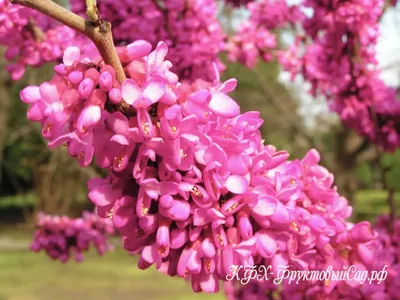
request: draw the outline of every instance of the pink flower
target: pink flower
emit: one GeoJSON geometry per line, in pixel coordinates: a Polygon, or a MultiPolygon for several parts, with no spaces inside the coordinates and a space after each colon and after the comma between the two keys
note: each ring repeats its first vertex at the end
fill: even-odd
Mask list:
{"type": "Polygon", "coordinates": [[[114,233],[114,229],[109,219],[103,219],[92,213],[84,212],[82,218],[72,219],[64,216],[62,217],[46,215],[43,213],[38,214],[37,228],[34,234],[34,239],[31,245],[31,250],[35,252],[39,252],[43,249],[53,259],[59,259],[64,263],[68,261],[73,254],[77,262],[83,261],[83,252],[88,251],[90,247],[95,247],[99,255],[103,255],[107,251],[112,250],[112,247],[107,240],[110,235],[114,233]]]}
{"type": "Polygon", "coordinates": [[[136,82],[131,79],[127,79],[122,86],[121,95],[125,102],[131,105],[136,109],[137,113],[138,121],[139,125],[139,129],[143,137],[147,138],[152,136],[153,129],[153,125],[150,116],[148,112],[148,108],[152,105],[158,102],[164,94],[164,86],[161,82],[151,81],[147,82],[143,88],[140,88],[136,82]]]}

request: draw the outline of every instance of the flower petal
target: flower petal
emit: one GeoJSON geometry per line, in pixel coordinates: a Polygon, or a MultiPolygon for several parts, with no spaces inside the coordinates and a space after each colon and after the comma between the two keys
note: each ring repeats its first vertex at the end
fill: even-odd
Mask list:
{"type": "Polygon", "coordinates": [[[131,79],[127,79],[122,85],[122,97],[125,101],[126,102],[131,105],[139,98],[141,94],[141,90],[137,83],[133,80],[131,79]]]}
{"type": "Polygon", "coordinates": [[[143,97],[150,100],[153,104],[157,102],[164,94],[165,92],[165,88],[164,84],[161,83],[156,81],[149,81],[145,86],[143,90],[143,97]]]}
{"type": "Polygon", "coordinates": [[[80,49],[77,47],[69,47],[64,51],[63,58],[63,62],[65,66],[72,66],[72,65],[75,61],[79,61],[81,56],[80,49]]]}
{"type": "Polygon", "coordinates": [[[80,114],[77,123],[76,127],[77,127],[78,134],[83,135],[87,133],[91,129],[100,121],[101,117],[101,110],[99,106],[93,105],[89,105],[84,108],[80,114]]]}
{"type": "Polygon", "coordinates": [[[217,115],[222,117],[231,118],[235,117],[240,114],[240,108],[236,102],[233,99],[226,95],[222,93],[218,92],[218,93],[213,94],[212,98],[209,104],[209,107],[211,111],[217,115]]]}
{"type": "Polygon", "coordinates": [[[59,95],[56,86],[48,82],[45,82],[41,84],[39,88],[41,97],[46,103],[51,104],[54,102],[59,101],[59,95]]]}
{"type": "Polygon", "coordinates": [[[38,86],[28,86],[21,90],[20,95],[21,100],[25,103],[33,103],[41,99],[41,97],[40,90],[38,86]]]}
{"type": "Polygon", "coordinates": [[[136,59],[141,58],[149,54],[152,48],[151,44],[147,41],[143,40],[137,40],[132,43],[128,45],[127,46],[127,53],[130,59],[136,59]]]}
{"type": "Polygon", "coordinates": [[[91,201],[97,206],[104,206],[108,205],[113,204],[120,194],[120,193],[121,192],[112,190],[112,188],[109,184],[105,184],[99,186],[91,191],[88,196],[91,201]]]}
{"type": "Polygon", "coordinates": [[[277,200],[271,197],[267,196],[264,196],[259,198],[257,204],[253,207],[251,208],[254,213],[260,216],[271,216],[275,211],[277,207],[277,200]]]}
{"type": "Polygon", "coordinates": [[[248,186],[248,182],[247,181],[243,176],[235,175],[230,175],[226,183],[226,186],[229,191],[235,194],[242,194],[247,191],[248,186]]]}

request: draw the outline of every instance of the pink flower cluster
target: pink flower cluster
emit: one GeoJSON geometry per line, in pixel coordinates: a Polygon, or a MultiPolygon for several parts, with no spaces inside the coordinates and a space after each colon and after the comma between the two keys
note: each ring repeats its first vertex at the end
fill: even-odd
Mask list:
{"type": "Polygon", "coordinates": [[[107,251],[113,249],[107,240],[110,235],[114,233],[114,228],[111,220],[101,218],[94,213],[84,212],[82,218],[75,219],[71,219],[65,216],[53,216],[42,213],[38,214],[37,228],[34,234],[34,239],[31,245],[31,250],[37,252],[44,250],[53,259],[58,259],[65,264],[73,255],[77,261],[81,262],[84,258],[82,253],[88,251],[91,246],[95,247],[99,255],[103,255],[107,251]]]}
{"type": "Polygon", "coordinates": [[[87,42],[86,38],[78,34],[73,30],[65,26],[61,26],[47,17],[35,11],[22,6],[10,3],[9,0],[0,0],[0,45],[6,46],[5,58],[10,62],[6,67],[14,80],[20,79],[23,75],[27,66],[39,67],[46,62],[54,61],[60,58],[64,50],[69,46],[76,45],[80,45],[87,42]]]}
{"type": "Polygon", "coordinates": [[[294,42],[288,49],[276,52],[280,63],[292,76],[301,75],[311,84],[311,92],[314,97],[318,93],[324,95],[329,103],[330,108],[338,114],[347,126],[355,129],[360,135],[364,135],[387,151],[393,151],[400,146],[400,127],[399,106],[394,89],[385,85],[381,79],[377,64],[375,48],[379,34],[379,20],[382,15],[384,0],[359,0],[328,2],[306,0],[297,5],[289,7],[284,0],[257,0],[247,5],[250,11],[250,18],[242,23],[237,34],[232,37],[226,48],[230,59],[252,67],[256,64],[259,57],[266,61],[273,60],[277,43],[276,36],[272,30],[286,26],[298,32],[294,42]]]}
{"type": "MultiPolygon", "coordinates": [[[[176,73],[182,80],[186,79],[190,81],[200,78],[206,80],[215,80],[212,62],[217,62],[220,71],[224,68],[217,55],[223,48],[224,34],[216,16],[217,10],[215,0],[144,0],[138,1],[124,0],[120,1],[108,0],[97,0],[100,14],[103,19],[112,23],[114,40],[116,45],[125,45],[139,39],[146,39],[155,47],[159,41],[163,41],[169,46],[169,53],[167,57],[173,64],[172,71],[176,73]]],[[[72,11],[85,16],[86,9],[84,0],[70,0],[72,11]]]]}
{"type": "Polygon", "coordinates": [[[394,89],[387,87],[379,77],[379,72],[377,68],[376,52],[375,48],[379,34],[378,22],[382,13],[383,1],[379,0],[365,0],[339,1],[335,5],[309,0],[304,2],[304,6],[313,9],[314,13],[310,19],[304,20],[303,26],[307,35],[312,41],[311,45],[306,47],[305,53],[299,62],[299,69],[304,78],[312,84],[312,93],[319,92],[326,96],[332,110],[338,113],[344,122],[362,135],[365,135],[388,151],[393,151],[400,146],[400,117],[394,89]],[[388,107],[394,108],[388,111],[388,107]]]}
{"type": "MultiPolygon", "coordinates": [[[[300,280],[297,284],[296,280],[300,277],[292,278],[292,282],[285,278],[280,286],[273,283],[273,277],[270,276],[268,281],[262,281],[252,280],[248,285],[241,285],[237,282],[229,282],[225,283],[225,292],[229,300],[271,299],[283,299],[281,300],[298,299],[314,300],[325,299],[331,300],[342,299],[352,299],[356,300],[369,299],[395,299],[389,298],[384,293],[386,281],[380,283],[376,280],[370,283],[367,281],[361,285],[359,279],[350,272],[350,276],[344,275],[337,276],[342,280],[300,280]]],[[[338,271],[339,272],[354,266],[357,271],[363,271],[382,270],[384,265],[384,261],[377,258],[377,253],[382,250],[376,239],[377,233],[372,230],[370,224],[366,222],[362,222],[357,224],[347,223],[344,231],[332,238],[331,249],[332,254],[328,257],[321,252],[317,252],[313,255],[308,257],[307,262],[302,270],[323,271],[328,270],[330,265],[332,268],[332,272],[338,271]]],[[[296,265],[288,269],[291,270],[296,270],[296,265]]]]}
{"type": "Polygon", "coordinates": [[[261,0],[259,1],[250,2],[246,5],[250,12],[250,18],[241,24],[236,34],[230,38],[225,48],[228,53],[228,58],[233,61],[237,61],[245,65],[250,68],[255,66],[259,57],[268,62],[274,58],[274,51],[278,43],[274,30],[283,27],[289,23],[297,21],[302,18],[302,13],[299,11],[297,6],[293,6],[289,7],[286,1],[280,0],[261,0]]]}
{"type": "Polygon", "coordinates": [[[227,94],[236,88],[236,79],[220,82],[216,65],[213,83],[199,80],[191,84],[179,82],[177,76],[169,70],[173,65],[165,59],[168,49],[165,43],[160,42],[154,51],[149,42],[139,40],[117,50],[128,79],[120,83],[116,81],[114,70],[103,63],[94,49],[89,47],[82,51],[75,47],[65,50],[63,63],[55,67],[56,74],[51,81],[38,86],[28,86],[20,92],[21,99],[30,105],[28,116],[30,120],[41,123],[43,136],[48,140],[50,146],[65,145],[72,156],[77,157],[82,166],[87,166],[94,159],[99,166],[108,170],[108,177],[92,179],[88,182],[89,198],[96,205],[99,216],[112,218],[114,225],[122,233],[124,246],[127,251],[140,254],[139,267],[145,269],[154,264],[161,272],[191,279],[193,291],[214,292],[218,291],[218,280],[224,280],[232,264],[265,264],[274,266],[288,264],[301,268],[308,266],[310,258],[316,256],[328,259],[334,255],[335,240],[346,232],[345,219],[350,216],[352,210],[333,186],[333,175],[317,163],[321,160],[317,151],[311,149],[302,160],[288,161],[288,152],[276,150],[273,146],[264,146],[259,129],[262,123],[258,112],[240,113],[240,108],[227,94]]]}
{"type": "Polygon", "coordinates": [[[400,127],[399,106],[396,100],[395,90],[385,85],[381,79],[377,67],[376,52],[375,48],[379,34],[378,22],[382,13],[383,1],[379,0],[362,0],[340,1],[333,3],[306,0],[299,7],[313,10],[312,17],[299,20],[297,24],[303,27],[304,33],[299,34],[294,44],[288,50],[279,52],[279,60],[283,67],[292,74],[292,79],[297,74],[301,74],[311,85],[311,93],[315,96],[318,92],[326,97],[332,110],[337,112],[346,125],[355,129],[358,133],[367,137],[388,151],[393,151],[400,146],[400,127]],[[300,45],[304,45],[304,50],[300,51],[300,45]]]}

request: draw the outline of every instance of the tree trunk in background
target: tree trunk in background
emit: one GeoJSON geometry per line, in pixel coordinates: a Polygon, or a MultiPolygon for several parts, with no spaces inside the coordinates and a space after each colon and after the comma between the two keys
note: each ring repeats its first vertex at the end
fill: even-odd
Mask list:
{"type": "Polygon", "coordinates": [[[354,206],[355,204],[356,199],[355,194],[357,190],[358,186],[357,181],[355,178],[354,171],[355,171],[355,167],[351,167],[353,168],[343,169],[343,167],[341,171],[338,170],[336,173],[337,174],[335,178],[340,194],[344,196],[349,202],[350,205],[354,206]]]}
{"type": "Polygon", "coordinates": [[[9,75],[5,70],[3,64],[1,64],[2,71],[0,73],[0,185],[3,178],[1,178],[2,174],[1,171],[3,163],[3,153],[8,124],[8,120],[9,112],[11,105],[11,95],[12,82],[9,75]]]}
{"type": "Polygon", "coordinates": [[[352,130],[344,126],[342,129],[337,132],[336,137],[336,141],[335,162],[336,166],[334,166],[335,180],[338,187],[339,191],[349,202],[349,204],[353,206],[355,203],[355,193],[357,189],[358,185],[355,175],[355,171],[358,165],[357,162],[357,154],[350,150],[352,141],[352,130]]]}

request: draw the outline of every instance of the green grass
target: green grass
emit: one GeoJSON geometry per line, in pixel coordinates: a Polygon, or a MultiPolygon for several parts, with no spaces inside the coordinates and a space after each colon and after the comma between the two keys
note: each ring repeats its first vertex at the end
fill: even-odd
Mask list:
{"type": "Polygon", "coordinates": [[[22,208],[33,207],[35,203],[36,199],[34,194],[31,194],[27,193],[29,194],[25,194],[10,196],[6,196],[0,197],[0,210],[8,209],[13,208],[22,208]]]}
{"type": "MultiPolygon", "coordinates": [[[[358,221],[366,220],[375,221],[376,216],[389,213],[389,208],[387,204],[387,192],[380,190],[362,190],[357,193],[356,198],[356,202],[354,206],[354,219],[358,221]]],[[[400,193],[396,193],[394,198],[397,205],[397,210],[399,216],[400,214],[400,193]]]]}
{"type": "Polygon", "coordinates": [[[86,260],[80,264],[72,261],[64,265],[57,261],[52,261],[42,253],[38,254],[23,250],[18,251],[0,250],[0,300],[103,300],[152,299],[173,300],[178,299],[187,300],[205,299],[224,299],[223,294],[211,295],[194,294],[191,289],[190,284],[182,279],[169,277],[158,272],[154,269],[143,271],[138,269],[136,265],[136,258],[130,256],[118,247],[115,252],[109,253],[101,258],[94,253],[90,253],[85,256],[86,260]]]}

